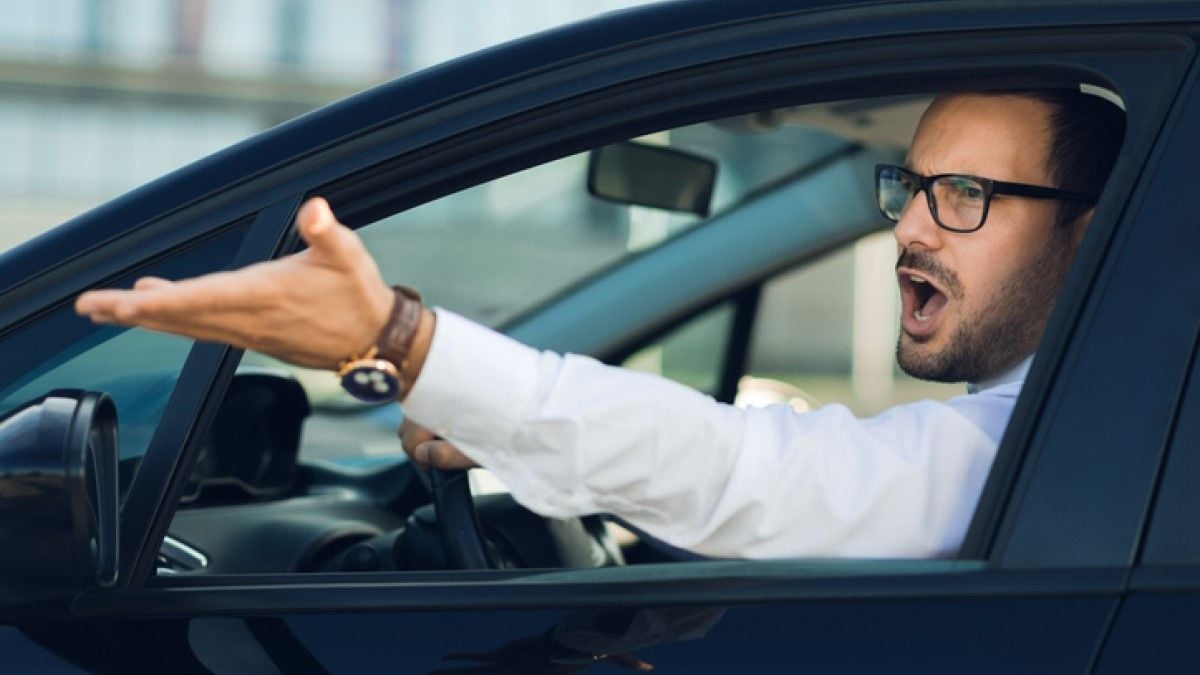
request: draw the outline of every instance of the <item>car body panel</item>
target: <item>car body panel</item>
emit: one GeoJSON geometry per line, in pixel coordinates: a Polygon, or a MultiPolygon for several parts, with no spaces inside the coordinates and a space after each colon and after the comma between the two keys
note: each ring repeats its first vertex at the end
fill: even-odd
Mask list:
{"type": "Polygon", "coordinates": [[[1004,563],[1016,566],[1047,564],[1129,564],[1133,560],[1157,470],[1183,389],[1195,339],[1195,326],[1176,320],[1179,315],[1194,316],[1200,311],[1200,280],[1194,260],[1196,233],[1186,225],[1193,217],[1177,198],[1190,182],[1178,168],[1200,149],[1200,135],[1193,121],[1199,113],[1195,71],[1144,175],[1145,181],[1133,194],[1125,225],[1117,234],[1106,266],[1100,270],[1090,306],[1076,326],[1075,349],[1068,348],[1069,369],[1059,370],[1044,413],[1050,421],[1032,442],[1032,460],[1038,464],[1028,483],[1020,482],[1022,511],[1008,529],[1004,563]],[[1066,532],[1090,546],[1061,546],[1066,532]],[[1137,320],[1130,320],[1128,309],[1137,306],[1137,320]],[[1073,486],[1069,493],[1061,489],[1063,483],[1073,486]],[[1140,394],[1131,400],[1132,388],[1140,394]]]}
{"type": "MultiPolygon", "coordinates": [[[[982,501],[963,561],[780,562],[742,568],[732,561],[671,567],[539,573],[261,576],[176,580],[154,576],[156,552],[240,352],[198,343],[187,358],[122,512],[121,588],[88,593],[55,612],[3,606],[0,650],[42,672],[390,672],[470,665],[446,656],[493,650],[518,637],[533,645],[556,626],[617,625],[626,641],[605,638],[661,667],[691,672],[915,670],[933,672],[1116,672],[1134,661],[1146,630],[1157,636],[1163,664],[1173,652],[1195,660],[1194,649],[1160,617],[1194,614],[1195,593],[1167,596],[1170,583],[1194,589],[1197,576],[1138,571],[1146,588],[1126,600],[1125,593],[1194,351],[1200,268],[1186,258],[1199,248],[1179,195],[1190,194],[1191,159],[1199,148],[1193,37],[1200,10],[1195,3],[817,3],[709,0],[623,12],[504,46],[397,81],[295,120],[152,183],[0,256],[0,339],[30,328],[85,288],[103,285],[232,225],[251,223],[232,265],[240,267],[296,248],[290,223],[303,197],[320,190],[352,226],[492,177],[636,133],[771,103],[839,96],[896,93],[931,83],[963,85],[976,68],[989,83],[1021,81],[1022,70],[1044,84],[1080,77],[1113,84],[1128,98],[1130,135],[1091,234],[1077,258],[982,501]],[[1149,346],[1130,359],[1130,345],[1149,346]]],[[[609,356],[721,300],[747,292],[776,270],[820,254],[836,241],[817,232],[763,238],[734,264],[668,287],[697,258],[712,258],[735,243],[716,230],[700,231],[579,286],[509,325],[511,333],[541,346],[609,356]],[[674,291],[640,301],[628,322],[613,329],[598,323],[647,283],[674,291]]]]}

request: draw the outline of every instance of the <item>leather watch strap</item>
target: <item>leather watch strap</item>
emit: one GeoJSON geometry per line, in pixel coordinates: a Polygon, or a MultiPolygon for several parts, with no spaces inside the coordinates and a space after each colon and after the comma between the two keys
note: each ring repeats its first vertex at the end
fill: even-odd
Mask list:
{"type": "Polygon", "coordinates": [[[396,296],[390,315],[376,342],[377,358],[385,359],[395,365],[401,376],[401,391],[406,392],[409,387],[407,368],[407,360],[422,316],[423,308],[420,294],[412,288],[401,286],[391,286],[396,296]]]}
{"type": "Polygon", "coordinates": [[[375,344],[364,353],[353,355],[339,363],[336,373],[343,387],[354,397],[369,403],[380,403],[403,397],[411,386],[411,376],[408,372],[408,359],[423,313],[423,306],[419,293],[409,287],[393,286],[394,300],[389,316],[375,344]]]}

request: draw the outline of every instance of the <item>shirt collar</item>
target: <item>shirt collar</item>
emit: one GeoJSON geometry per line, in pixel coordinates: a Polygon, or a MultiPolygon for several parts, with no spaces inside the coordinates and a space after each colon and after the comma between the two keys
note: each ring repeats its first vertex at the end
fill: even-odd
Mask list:
{"type": "Polygon", "coordinates": [[[1000,385],[1018,382],[1023,382],[1027,374],[1033,359],[1032,354],[1012,369],[1001,374],[995,377],[977,382],[972,382],[967,384],[967,390],[968,394],[974,394],[1000,385]]]}

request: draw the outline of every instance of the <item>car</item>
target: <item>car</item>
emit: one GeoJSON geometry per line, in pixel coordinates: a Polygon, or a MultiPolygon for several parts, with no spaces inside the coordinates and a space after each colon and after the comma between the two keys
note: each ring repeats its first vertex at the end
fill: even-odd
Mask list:
{"type": "Polygon", "coordinates": [[[954,3],[690,0],[621,11],[503,45],[399,79],[290,121],[143,186],[0,255],[0,649],[9,672],[569,672],[593,666],[684,672],[1164,673],[1200,670],[1195,630],[1200,612],[1200,369],[1196,368],[1200,306],[1200,243],[1193,204],[1200,120],[1200,3],[959,0],[954,3]],[[1122,152],[1067,278],[957,559],[703,560],[669,548],[601,515],[554,521],[527,512],[484,475],[425,474],[404,459],[395,438],[401,408],[354,404],[337,392],[335,379],[221,345],[88,322],[72,310],[82,290],[126,286],[145,274],[179,278],[261,262],[299,250],[293,219],[304,198],[320,194],[363,238],[390,282],[415,284],[429,299],[535,346],[661,372],[727,401],[768,398],[804,407],[834,396],[853,395],[864,412],[925,388],[893,377],[889,351],[896,325],[886,311],[894,250],[871,198],[871,167],[901,157],[920,109],[939,91],[1079,87],[1123,106],[1128,126],[1122,152]],[[865,277],[882,265],[883,286],[865,277]]]}

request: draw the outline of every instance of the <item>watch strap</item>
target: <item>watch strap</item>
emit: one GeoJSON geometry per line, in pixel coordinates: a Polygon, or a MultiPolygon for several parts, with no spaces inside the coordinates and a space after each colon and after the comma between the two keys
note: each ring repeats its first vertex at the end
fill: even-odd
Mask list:
{"type": "Polygon", "coordinates": [[[423,306],[419,293],[413,289],[401,286],[393,286],[394,300],[388,319],[375,343],[363,353],[353,355],[340,363],[336,373],[343,387],[352,395],[364,401],[375,403],[402,398],[411,384],[407,379],[408,358],[423,312],[423,306]]]}
{"type": "Polygon", "coordinates": [[[410,383],[406,382],[407,362],[423,312],[423,306],[420,294],[414,289],[403,286],[391,286],[396,297],[388,320],[375,343],[376,357],[389,361],[396,366],[401,378],[401,391],[406,392],[410,383]]]}

